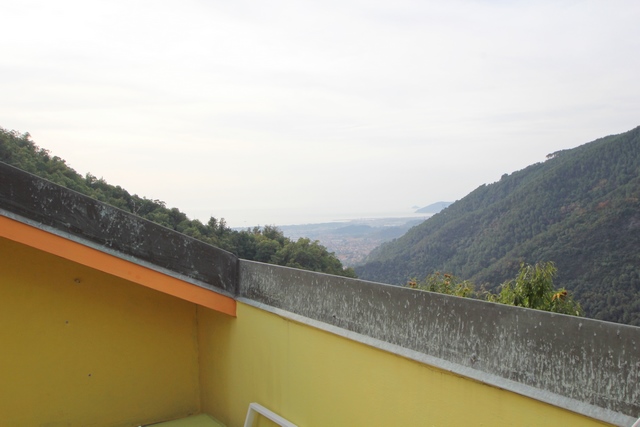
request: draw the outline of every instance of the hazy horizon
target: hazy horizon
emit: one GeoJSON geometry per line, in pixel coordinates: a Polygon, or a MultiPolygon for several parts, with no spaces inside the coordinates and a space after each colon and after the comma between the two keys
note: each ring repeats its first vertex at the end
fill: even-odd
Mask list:
{"type": "Polygon", "coordinates": [[[356,215],[381,215],[441,201],[459,200],[479,186],[497,181],[504,175],[544,160],[547,154],[633,129],[640,124],[640,1],[487,2],[482,0],[365,2],[359,0],[234,2],[187,0],[151,1],[5,0],[1,30],[0,127],[30,133],[35,142],[65,160],[82,175],[89,172],[142,197],[161,200],[195,218],[223,217],[234,226],[285,224],[297,218],[350,218],[356,215]]]}
{"type": "Polygon", "coordinates": [[[245,211],[242,215],[234,215],[234,212],[229,212],[228,216],[221,215],[230,227],[235,228],[241,228],[270,225],[282,226],[314,224],[341,222],[390,218],[427,218],[433,214],[418,213],[411,209],[399,209],[393,210],[389,209],[385,210],[382,209],[377,211],[372,211],[330,212],[332,211],[320,212],[296,211],[296,210],[286,212],[274,210],[255,210],[248,215],[245,211]],[[249,219],[243,219],[242,223],[234,220],[235,216],[249,219]]]}

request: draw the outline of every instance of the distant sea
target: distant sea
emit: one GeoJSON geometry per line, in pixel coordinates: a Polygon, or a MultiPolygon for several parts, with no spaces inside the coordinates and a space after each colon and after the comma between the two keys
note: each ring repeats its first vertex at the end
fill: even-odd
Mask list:
{"type": "Polygon", "coordinates": [[[348,222],[360,220],[364,221],[373,219],[394,218],[428,218],[432,214],[416,213],[414,209],[398,210],[389,210],[373,212],[300,212],[283,210],[279,211],[271,209],[257,209],[250,211],[235,211],[220,212],[216,218],[224,217],[228,226],[235,228],[250,228],[255,226],[274,225],[279,226],[294,225],[315,224],[335,222],[348,222]]]}

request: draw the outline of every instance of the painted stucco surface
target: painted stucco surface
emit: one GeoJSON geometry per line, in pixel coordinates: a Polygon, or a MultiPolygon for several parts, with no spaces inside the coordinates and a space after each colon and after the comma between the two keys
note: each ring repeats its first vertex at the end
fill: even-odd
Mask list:
{"type": "Polygon", "coordinates": [[[2,348],[0,355],[0,424],[11,426],[130,426],[145,422],[160,421],[196,413],[199,409],[199,394],[195,304],[190,303],[4,239],[0,239],[0,341],[2,348]]]}
{"type": "Polygon", "coordinates": [[[300,426],[460,426],[598,426],[607,425],[547,404],[474,381],[301,324],[240,302],[236,319],[211,310],[199,308],[200,361],[203,411],[214,414],[229,427],[241,427],[248,404],[253,401],[259,402],[300,426]]]}

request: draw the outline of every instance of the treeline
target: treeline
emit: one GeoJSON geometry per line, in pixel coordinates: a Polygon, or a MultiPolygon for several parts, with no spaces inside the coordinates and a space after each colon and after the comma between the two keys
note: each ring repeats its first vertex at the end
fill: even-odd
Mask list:
{"type": "Polygon", "coordinates": [[[229,228],[224,219],[211,217],[207,223],[192,219],[175,207],[169,209],[163,201],[132,195],[123,188],[109,184],[103,179],[87,173],[84,177],[67,165],[65,160],[36,145],[27,133],[22,134],[0,128],[0,161],[14,166],[68,188],[146,219],[233,253],[244,259],[257,261],[350,277],[356,277],[352,268],[344,268],[340,260],[317,241],[304,238],[294,241],[284,236],[282,232],[274,226],[257,227],[240,231],[229,228]]]}
{"type": "Polygon", "coordinates": [[[522,263],[518,274],[515,278],[500,285],[498,293],[494,293],[483,288],[477,289],[471,280],[462,280],[451,274],[438,272],[428,275],[422,282],[415,279],[410,280],[406,286],[410,288],[470,298],[481,299],[491,302],[576,316],[583,316],[583,310],[579,303],[575,301],[570,292],[563,288],[556,288],[553,282],[557,269],[553,262],[540,262],[533,265],[522,263]]]}
{"type": "Polygon", "coordinates": [[[520,263],[553,260],[558,268],[557,282],[570,291],[581,304],[587,316],[610,321],[640,325],[640,127],[623,134],[606,137],[570,150],[565,150],[551,154],[545,162],[535,164],[510,175],[504,175],[499,182],[482,186],[394,241],[383,245],[371,254],[364,265],[355,268],[360,278],[403,285],[410,277],[422,277],[437,271],[446,271],[485,286],[490,290],[517,274],[520,263]]]}

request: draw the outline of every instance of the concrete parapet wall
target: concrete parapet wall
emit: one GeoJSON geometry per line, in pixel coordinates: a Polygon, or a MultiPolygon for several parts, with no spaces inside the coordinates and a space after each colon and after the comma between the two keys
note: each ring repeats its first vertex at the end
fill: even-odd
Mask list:
{"type": "Polygon", "coordinates": [[[139,217],[0,162],[0,214],[95,248],[122,258],[130,257],[157,267],[167,274],[177,274],[196,280],[198,284],[213,290],[232,295],[236,293],[237,258],[232,254],[139,217]]]}
{"type": "Polygon", "coordinates": [[[630,426],[640,415],[640,328],[507,306],[241,260],[229,253],[140,218],[4,164],[0,162],[0,215],[46,232],[225,295],[302,323],[410,358],[441,369],[613,424],[630,426]]]}
{"type": "Polygon", "coordinates": [[[640,328],[444,295],[247,261],[240,261],[239,298],[291,313],[300,319],[306,318],[361,335],[395,348],[410,350],[406,355],[454,372],[604,421],[619,425],[631,425],[640,415],[640,328]]]}

